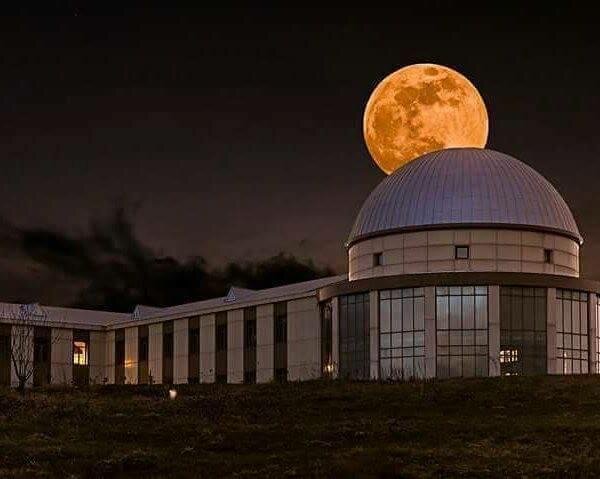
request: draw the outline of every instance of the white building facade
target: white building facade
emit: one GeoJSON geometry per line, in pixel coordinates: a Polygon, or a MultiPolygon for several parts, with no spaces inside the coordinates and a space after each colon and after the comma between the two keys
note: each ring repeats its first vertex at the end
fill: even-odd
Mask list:
{"type": "Polygon", "coordinates": [[[19,322],[25,305],[0,305],[0,383],[16,385],[17,379],[9,354],[11,339],[24,327],[32,328],[30,353],[36,365],[30,384],[247,383],[339,377],[361,380],[552,374],[590,374],[600,372],[599,282],[579,278],[579,252],[583,241],[570,209],[552,185],[530,167],[506,155],[488,150],[466,148],[437,151],[409,163],[382,181],[363,204],[348,240],[349,274],[263,290],[232,288],[226,297],[165,308],[138,306],[132,315],[29,305],[40,324],[19,322]]]}

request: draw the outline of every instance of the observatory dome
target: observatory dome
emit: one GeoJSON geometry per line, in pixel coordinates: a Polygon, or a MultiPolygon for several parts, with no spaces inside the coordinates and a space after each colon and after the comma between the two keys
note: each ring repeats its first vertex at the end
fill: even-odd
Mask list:
{"type": "Polygon", "coordinates": [[[427,154],[400,168],[381,182],[365,201],[356,219],[347,242],[348,247],[365,239],[394,233],[447,228],[504,228],[545,232],[566,236],[581,244],[583,240],[568,205],[550,182],[532,168],[511,156],[492,150],[473,148],[457,148],[441,150],[427,154]]]}

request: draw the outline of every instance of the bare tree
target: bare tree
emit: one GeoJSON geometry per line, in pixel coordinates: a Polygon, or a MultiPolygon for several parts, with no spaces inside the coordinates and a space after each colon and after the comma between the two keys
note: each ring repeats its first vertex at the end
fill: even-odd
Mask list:
{"type": "MultiPolygon", "coordinates": [[[[11,305],[10,311],[4,311],[2,316],[10,321],[12,325],[11,330],[10,353],[10,357],[14,373],[18,382],[17,388],[20,393],[24,394],[27,383],[33,377],[35,372],[39,365],[34,359],[34,343],[35,327],[49,327],[48,314],[37,304],[23,304],[21,305],[11,305]]],[[[48,346],[54,341],[51,335],[48,346]]]]}

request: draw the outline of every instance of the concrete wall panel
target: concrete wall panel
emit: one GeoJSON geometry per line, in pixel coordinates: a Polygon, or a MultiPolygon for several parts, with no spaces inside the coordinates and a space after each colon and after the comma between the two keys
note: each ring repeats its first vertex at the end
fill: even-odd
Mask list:
{"type": "Polygon", "coordinates": [[[353,280],[381,276],[411,273],[464,271],[542,272],[577,277],[579,276],[579,245],[573,240],[559,235],[515,230],[458,229],[398,234],[364,240],[352,246],[348,251],[349,261],[349,279],[353,280]],[[455,249],[456,245],[468,245],[470,249],[470,258],[466,260],[455,259],[455,249]],[[373,253],[382,253],[383,266],[374,266],[373,253]],[[553,258],[551,263],[545,263],[544,249],[553,250],[553,258]]]}
{"type": "Polygon", "coordinates": [[[162,323],[156,323],[154,324],[150,324],[148,330],[148,336],[149,348],[148,355],[149,359],[148,364],[148,368],[149,376],[154,384],[158,384],[162,382],[162,349],[163,345],[162,328],[162,323]]]}
{"type": "Polygon", "coordinates": [[[108,332],[98,331],[90,331],[89,361],[90,377],[90,384],[103,384],[108,380],[107,375],[106,341],[108,336],[108,332]]]}
{"type": "Polygon", "coordinates": [[[200,316],[200,382],[205,383],[214,383],[215,379],[215,315],[212,314],[200,316]]]}
{"type": "Polygon", "coordinates": [[[318,304],[316,298],[308,298],[288,301],[288,379],[294,381],[318,378],[321,374],[321,360],[320,319],[318,304]]]}
{"type": "Polygon", "coordinates": [[[52,344],[51,349],[51,381],[53,384],[72,385],[73,359],[73,333],[72,329],[52,328],[51,335],[52,344]]]}

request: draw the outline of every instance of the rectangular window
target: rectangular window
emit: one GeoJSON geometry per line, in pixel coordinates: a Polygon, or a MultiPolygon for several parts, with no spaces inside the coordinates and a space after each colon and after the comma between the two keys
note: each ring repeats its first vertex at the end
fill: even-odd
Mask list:
{"type": "Polygon", "coordinates": [[[90,335],[88,330],[73,330],[73,366],[72,370],[73,382],[76,385],[80,386],[89,384],[89,357],[90,335]]]}
{"type": "Polygon", "coordinates": [[[275,343],[279,343],[283,344],[287,343],[287,302],[278,302],[280,303],[275,303],[274,308],[275,309],[274,313],[275,343]]]}
{"type": "Polygon", "coordinates": [[[256,345],[257,341],[256,316],[256,307],[244,308],[244,383],[256,383],[256,345]]]}
{"type": "Polygon", "coordinates": [[[396,380],[425,376],[424,327],[424,288],[405,288],[407,289],[385,290],[380,292],[380,378],[396,380]]]}
{"type": "Polygon", "coordinates": [[[546,315],[547,301],[545,288],[518,287],[509,287],[501,286],[500,291],[500,351],[511,351],[511,361],[500,362],[501,375],[524,375],[547,374],[547,350],[546,315]]]}
{"type": "Polygon", "coordinates": [[[115,384],[125,384],[125,329],[117,329],[115,332],[115,384]]]}
{"type": "Polygon", "coordinates": [[[73,364],[77,365],[81,365],[83,366],[88,365],[88,346],[85,342],[81,341],[73,341],[73,364]]]}
{"type": "Polygon", "coordinates": [[[455,259],[468,259],[469,257],[469,246],[465,245],[461,245],[459,246],[455,246],[455,259]]]}
{"type": "Polygon", "coordinates": [[[174,346],[173,321],[165,321],[162,325],[162,350],[163,354],[162,361],[163,366],[162,377],[162,384],[173,384],[173,369],[174,346]]]}
{"type": "Polygon", "coordinates": [[[200,365],[199,361],[200,349],[200,316],[190,317],[188,321],[188,384],[195,384],[199,383],[200,373],[200,365]]]}
{"type": "Polygon", "coordinates": [[[544,259],[545,263],[553,263],[553,250],[549,249],[544,249],[544,259]]]}
{"type": "Polygon", "coordinates": [[[332,307],[331,302],[327,302],[320,305],[321,320],[321,355],[322,365],[321,363],[322,376],[328,378],[332,377],[334,370],[332,355],[332,307]]]}
{"type": "Polygon", "coordinates": [[[595,339],[596,343],[596,374],[600,374],[600,296],[597,296],[596,305],[592,305],[592,307],[596,307],[596,335],[595,339]]]}
{"type": "Polygon", "coordinates": [[[34,329],[34,339],[33,350],[34,355],[33,359],[34,361],[33,382],[34,386],[42,386],[50,383],[51,377],[51,328],[45,327],[36,327],[34,329]]]}
{"type": "Polygon", "coordinates": [[[10,386],[11,380],[11,324],[0,324],[0,386],[10,386]]]}
{"type": "Polygon", "coordinates": [[[339,356],[340,360],[339,369],[340,376],[352,379],[364,380],[370,378],[370,349],[369,338],[370,320],[369,293],[340,296],[339,333],[339,356]]]}
{"type": "Polygon", "coordinates": [[[375,267],[383,265],[383,254],[380,252],[373,254],[373,266],[375,267]]]}
{"type": "Polygon", "coordinates": [[[488,288],[484,286],[460,286],[455,287],[436,287],[437,359],[437,377],[480,377],[488,375],[489,352],[488,347],[488,288]]]}
{"type": "Polygon", "coordinates": [[[138,326],[138,384],[149,384],[149,366],[148,362],[149,358],[149,330],[148,325],[138,326]]]}
{"type": "Polygon", "coordinates": [[[275,379],[279,381],[283,378],[287,379],[287,302],[282,302],[274,303],[274,361],[275,379]]]}
{"type": "Polygon", "coordinates": [[[216,351],[218,352],[227,351],[227,324],[223,323],[216,326],[216,351]]]}
{"type": "Polygon", "coordinates": [[[227,356],[228,352],[227,329],[227,311],[222,311],[217,313],[216,314],[215,325],[216,329],[215,334],[216,347],[215,362],[215,379],[217,383],[227,383],[227,356]]]}
{"type": "Polygon", "coordinates": [[[587,374],[589,369],[588,364],[588,293],[584,292],[556,289],[556,298],[557,369],[559,374],[587,374]]]}

